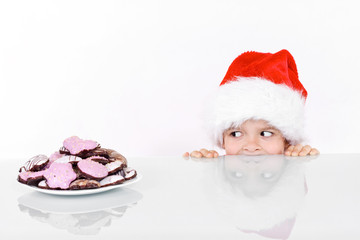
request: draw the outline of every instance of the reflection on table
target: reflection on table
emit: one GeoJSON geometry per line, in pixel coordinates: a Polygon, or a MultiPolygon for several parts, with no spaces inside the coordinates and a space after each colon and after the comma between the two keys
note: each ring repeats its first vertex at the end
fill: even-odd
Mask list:
{"type": "Polygon", "coordinates": [[[73,234],[82,235],[94,235],[99,233],[102,227],[110,226],[113,218],[121,218],[124,214],[128,207],[134,207],[138,201],[142,199],[142,195],[138,192],[127,188],[109,190],[108,192],[83,196],[57,196],[34,192],[22,195],[18,200],[20,211],[29,214],[32,218],[44,223],[49,224],[55,228],[64,229],[73,234]]]}
{"type": "Polygon", "coordinates": [[[282,155],[273,155],[271,156],[224,156],[215,163],[214,173],[212,179],[207,180],[212,184],[207,184],[209,193],[215,198],[214,202],[216,211],[218,211],[241,231],[244,233],[254,233],[263,237],[275,239],[287,239],[291,232],[295,223],[297,213],[303,202],[307,192],[306,181],[304,175],[304,164],[312,157],[296,158],[288,158],[282,155]]]}

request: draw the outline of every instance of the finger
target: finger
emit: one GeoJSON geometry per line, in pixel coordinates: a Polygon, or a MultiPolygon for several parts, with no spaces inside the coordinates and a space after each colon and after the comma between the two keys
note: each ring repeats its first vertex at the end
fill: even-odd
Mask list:
{"type": "Polygon", "coordinates": [[[310,152],[310,154],[311,156],[320,154],[319,150],[315,149],[317,148],[312,148],[310,152]]]}
{"type": "Polygon", "coordinates": [[[210,150],[210,151],[213,155],[214,158],[217,158],[219,156],[218,152],[214,150],[210,150]]]}
{"type": "Polygon", "coordinates": [[[202,148],[201,150],[200,148],[200,152],[203,156],[207,156],[209,152],[207,149],[202,148]]]}
{"type": "Polygon", "coordinates": [[[207,155],[204,156],[207,158],[214,158],[218,157],[218,153],[216,151],[212,150],[208,151],[207,155]]]}
{"type": "Polygon", "coordinates": [[[183,157],[184,157],[186,158],[190,156],[189,152],[185,152],[183,155],[183,157]]]}
{"type": "Polygon", "coordinates": [[[302,150],[303,146],[301,144],[297,144],[294,148],[291,154],[291,156],[299,156],[299,152],[302,150]]]}
{"type": "Polygon", "coordinates": [[[290,156],[295,147],[294,145],[291,145],[286,149],[284,154],[288,156],[290,156]]]}
{"type": "Polygon", "coordinates": [[[292,150],[296,147],[294,145],[290,145],[287,149],[287,150],[292,151],[294,151],[292,150]]]}
{"type": "Polygon", "coordinates": [[[203,157],[202,153],[198,151],[194,151],[189,155],[192,157],[199,158],[203,157]]]}
{"type": "Polygon", "coordinates": [[[214,158],[214,157],[213,153],[209,152],[204,156],[207,158],[214,158]]]}
{"type": "Polygon", "coordinates": [[[303,147],[299,153],[299,156],[305,156],[309,154],[310,154],[311,149],[312,150],[311,146],[307,145],[303,147]]]}

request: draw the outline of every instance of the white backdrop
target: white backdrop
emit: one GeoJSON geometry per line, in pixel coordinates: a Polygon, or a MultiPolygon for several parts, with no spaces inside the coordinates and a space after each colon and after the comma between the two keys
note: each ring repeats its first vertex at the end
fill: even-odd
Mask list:
{"type": "Polygon", "coordinates": [[[50,154],[59,148],[66,137],[77,135],[83,138],[96,140],[106,147],[113,148],[127,156],[180,155],[184,152],[203,147],[213,148],[202,125],[201,112],[206,97],[217,88],[233,59],[244,51],[250,50],[272,52],[287,49],[292,53],[297,63],[300,79],[308,91],[306,129],[310,143],[324,153],[360,152],[358,146],[360,130],[360,88],[359,83],[360,57],[360,17],[356,1],[269,1],[265,0],[241,1],[208,0],[198,1],[149,1],[145,0],[113,1],[48,1],[0,1],[0,103],[1,109],[0,142],[2,158],[22,157],[27,158],[39,153],[50,154]]]}

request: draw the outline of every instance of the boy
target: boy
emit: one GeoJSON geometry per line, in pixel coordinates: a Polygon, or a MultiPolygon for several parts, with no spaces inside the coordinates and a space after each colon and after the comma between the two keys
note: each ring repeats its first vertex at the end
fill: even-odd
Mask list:
{"type": "MultiPolygon", "coordinates": [[[[301,145],[303,138],[304,108],[307,92],[299,80],[295,62],[291,54],[286,50],[282,50],[274,54],[254,52],[246,52],[237,57],[232,63],[220,85],[218,93],[213,102],[208,124],[213,135],[213,139],[219,147],[224,149],[227,155],[263,155],[284,154],[288,156],[302,156],[319,154],[318,150],[308,145],[301,145]]],[[[190,155],[187,151],[184,156],[213,158],[220,155],[214,150],[202,149],[198,151],[193,151],[190,155]]]]}

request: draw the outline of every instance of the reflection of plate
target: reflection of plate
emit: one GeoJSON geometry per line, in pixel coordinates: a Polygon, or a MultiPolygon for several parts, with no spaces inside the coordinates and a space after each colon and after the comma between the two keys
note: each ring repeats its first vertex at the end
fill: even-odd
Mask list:
{"type": "Polygon", "coordinates": [[[142,175],[138,174],[137,175],[134,179],[132,179],[120,184],[110,186],[93,189],[75,190],[57,190],[45,189],[39,188],[35,186],[31,186],[26,184],[20,183],[21,185],[29,188],[36,191],[48,194],[57,195],[73,195],[71,196],[85,195],[99,193],[107,191],[118,188],[121,188],[132,184],[138,181],[142,178],[142,175]]]}
{"type": "Polygon", "coordinates": [[[37,192],[32,192],[25,194],[18,198],[19,205],[36,210],[46,213],[67,214],[73,214],[97,212],[99,211],[108,210],[124,206],[128,206],[137,202],[142,198],[142,194],[134,190],[126,188],[118,189],[100,194],[73,196],[60,196],[48,195],[37,192]]]}
{"type": "Polygon", "coordinates": [[[138,201],[142,200],[142,194],[134,190],[127,188],[119,188],[99,194],[84,195],[76,196],[60,196],[40,193],[33,191],[25,194],[18,198],[19,210],[29,216],[34,220],[47,224],[62,230],[66,230],[70,233],[78,235],[94,235],[99,233],[103,227],[109,227],[115,219],[121,218],[129,207],[135,207],[138,201]]]}

